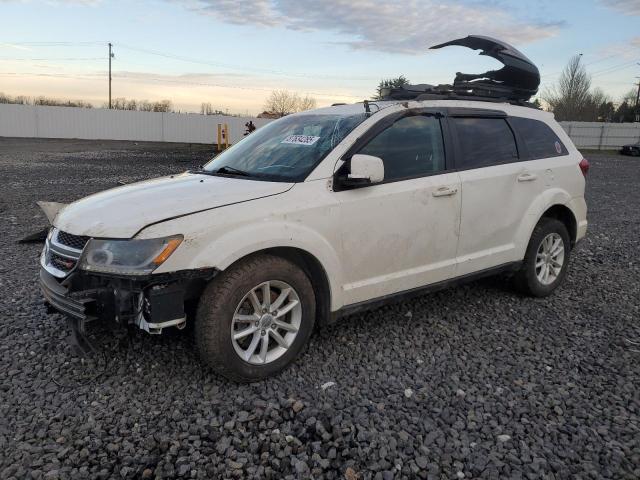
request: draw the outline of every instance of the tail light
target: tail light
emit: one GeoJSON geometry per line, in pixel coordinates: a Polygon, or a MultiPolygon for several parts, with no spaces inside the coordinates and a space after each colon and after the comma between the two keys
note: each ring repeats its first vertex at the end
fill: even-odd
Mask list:
{"type": "Polygon", "coordinates": [[[584,158],[580,161],[579,166],[584,176],[586,177],[590,167],[590,164],[587,159],[584,158]]]}

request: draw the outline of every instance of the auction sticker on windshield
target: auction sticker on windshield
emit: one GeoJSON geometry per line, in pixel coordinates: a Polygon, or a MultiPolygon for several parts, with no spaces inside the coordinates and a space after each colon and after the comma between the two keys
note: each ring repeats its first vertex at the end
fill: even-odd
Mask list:
{"type": "Polygon", "coordinates": [[[304,145],[312,145],[318,141],[320,137],[316,136],[302,135],[290,135],[284,139],[281,143],[287,144],[304,145]]]}

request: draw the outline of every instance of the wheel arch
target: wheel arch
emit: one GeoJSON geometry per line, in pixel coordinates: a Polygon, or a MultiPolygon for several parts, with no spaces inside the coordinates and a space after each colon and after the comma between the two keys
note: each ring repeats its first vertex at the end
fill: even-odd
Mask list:
{"type": "Polygon", "coordinates": [[[237,263],[246,259],[246,258],[264,254],[276,256],[284,259],[298,266],[307,276],[311,282],[316,298],[316,325],[321,326],[330,323],[332,318],[331,313],[331,288],[327,272],[320,261],[311,253],[301,248],[288,246],[277,246],[254,251],[237,259],[226,268],[231,268],[237,263]]]}
{"type": "Polygon", "coordinates": [[[577,227],[576,214],[572,209],[571,203],[572,199],[568,192],[559,188],[551,188],[536,197],[523,217],[518,227],[516,235],[516,254],[513,260],[519,260],[523,259],[532,234],[536,226],[545,215],[553,218],[557,218],[564,222],[568,222],[568,229],[570,233],[572,246],[575,242],[577,227]]]}
{"type": "Polygon", "coordinates": [[[571,243],[571,247],[573,248],[575,244],[577,236],[577,221],[575,215],[571,209],[565,205],[561,204],[555,204],[550,207],[542,214],[540,218],[553,218],[562,222],[566,227],[570,237],[571,243]]]}

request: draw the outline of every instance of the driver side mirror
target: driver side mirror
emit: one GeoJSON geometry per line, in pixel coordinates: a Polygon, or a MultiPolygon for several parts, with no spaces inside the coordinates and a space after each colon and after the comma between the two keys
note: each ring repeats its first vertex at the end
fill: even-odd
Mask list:
{"type": "Polygon", "coordinates": [[[350,160],[350,172],[348,175],[339,177],[339,181],[342,187],[351,188],[364,186],[379,183],[384,180],[384,164],[381,158],[369,155],[359,154],[354,154],[350,160]]]}

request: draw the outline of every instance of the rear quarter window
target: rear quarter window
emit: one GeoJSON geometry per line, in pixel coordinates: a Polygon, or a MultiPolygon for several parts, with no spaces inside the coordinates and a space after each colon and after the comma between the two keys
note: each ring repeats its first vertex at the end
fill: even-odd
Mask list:
{"type": "Polygon", "coordinates": [[[544,122],[532,119],[520,117],[510,117],[509,120],[514,129],[518,132],[529,154],[529,159],[539,159],[559,156],[568,155],[566,147],[552,129],[544,122]]]}

